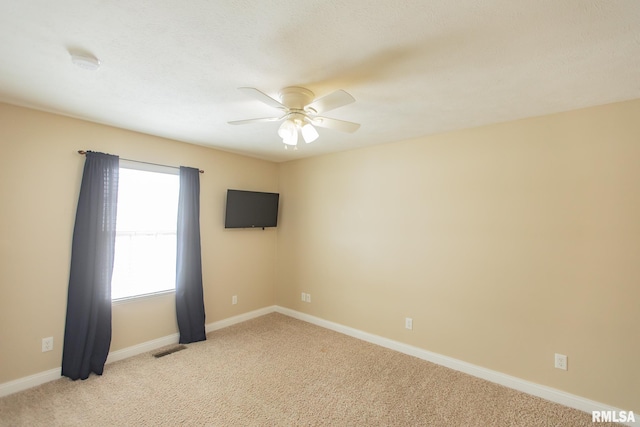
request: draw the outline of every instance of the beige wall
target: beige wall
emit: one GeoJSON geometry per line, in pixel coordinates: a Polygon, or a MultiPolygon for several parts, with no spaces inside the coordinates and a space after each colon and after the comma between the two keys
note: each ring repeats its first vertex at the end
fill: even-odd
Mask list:
{"type": "MultiPolygon", "coordinates": [[[[91,149],[152,162],[205,168],[201,183],[201,221],[207,323],[276,303],[293,309],[625,409],[640,412],[639,328],[640,272],[640,100],[435,136],[278,165],[204,148],[40,112],[0,104],[0,383],[60,367],[72,229],[83,162],[76,149],[91,149]],[[227,187],[281,192],[281,214],[278,230],[223,230],[224,196],[227,187]],[[569,355],[569,372],[553,368],[553,352],[569,355]],[[54,335],[55,351],[40,353],[40,338],[54,335]],[[312,294],[312,304],[300,303],[300,291],[312,294]],[[404,330],[404,317],[414,318],[414,331],[404,330]],[[231,306],[230,297],[239,295],[239,305],[231,306]]],[[[172,295],[114,305],[112,352],[176,332],[172,295]]]]}
{"type": "MultiPolygon", "coordinates": [[[[204,169],[206,174],[201,175],[201,223],[205,305],[208,323],[274,304],[273,294],[276,258],[276,230],[224,230],[224,206],[227,187],[277,192],[278,178],[276,164],[173,141],[31,110],[0,104],[0,383],[59,367],[61,361],[72,232],[84,158],[77,153],[78,148],[107,152],[126,158],[172,165],[185,165],[204,169]],[[54,336],[54,351],[41,353],[41,338],[54,336]],[[238,295],[238,305],[231,305],[231,295],[238,295]]],[[[114,304],[112,352],[177,332],[173,294],[114,304]]]]}
{"type": "Polygon", "coordinates": [[[278,232],[278,259],[277,304],[514,376],[625,409],[640,412],[640,134],[640,100],[496,125],[280,164],[281,217],[278,232]],[[554,352],[569,355],[569,371],[553,368],[554,352]],[[404,317],[413,317],[414,331],[404,330],[404,317]],[[312,294],[311,304],[300,302],[301,291],[312,294]]]}

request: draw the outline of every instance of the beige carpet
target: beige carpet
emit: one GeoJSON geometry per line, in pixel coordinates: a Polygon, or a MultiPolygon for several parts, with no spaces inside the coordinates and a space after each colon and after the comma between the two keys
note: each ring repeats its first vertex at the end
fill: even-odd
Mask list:
{"type": "Polygon", "coordinates": [[[93,376],[87,380],[73,382],[64,378],[0,399],[0,424],[4,426],[170,426],[185,425],[234,426],[592,426],[591,415],[540,399],[282,315],[274,313],[211,333],[206,342],[191,344],[184,350],[156,359],[149,353],[107,365],[103,377],[93,376]]]}

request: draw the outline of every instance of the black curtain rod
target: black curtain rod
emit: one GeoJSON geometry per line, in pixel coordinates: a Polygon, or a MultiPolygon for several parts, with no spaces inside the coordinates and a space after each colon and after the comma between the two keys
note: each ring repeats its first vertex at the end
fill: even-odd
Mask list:
{"type": "MultiPolygon", "coordinates": [[[[172,168],[179,169],[179,167],[166,165],[148,162],[141,161],[129,159],[122,158],[122,160],[124,160],[132,162],[146,164],[158,166],[168,167],[172,168]]],[[[78,154],[84,155],[86,154],[86,150],[78,150],[78,154]]],[[[200,173],[203,174],[205,170],[199,170],[200,173]]]]}

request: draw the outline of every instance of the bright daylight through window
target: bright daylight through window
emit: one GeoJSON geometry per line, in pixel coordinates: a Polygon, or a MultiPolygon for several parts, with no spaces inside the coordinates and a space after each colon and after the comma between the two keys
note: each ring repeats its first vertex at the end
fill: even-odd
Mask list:
{"type": "Polygon", "coordinates": [[[167,168],[160,172],[158,167],[151,171],[124,167],[122,160],[119,175],[115,256],[112,283],[112,300],[127,298],[167,291],[175,290],[176,264],[176,237],[179,184],[179,175],[177,170],[167,168]]]}

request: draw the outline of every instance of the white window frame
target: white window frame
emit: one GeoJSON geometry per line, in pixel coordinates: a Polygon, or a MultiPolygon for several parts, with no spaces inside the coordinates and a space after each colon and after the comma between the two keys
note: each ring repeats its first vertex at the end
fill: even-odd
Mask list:
{"type": "MultiPolygon", "coordinates": [[[[129,169],[146,172],[161,173],[179,176],[179,168],[140,162],[130,161],[121,159],[119,163],[119,169],[129,169]]],[[[175,282],[174,284],[174,288],[139,294],[115,298],[112,297],[112,303],[118,303],[143,298],[153,297],[166,294],[175,294],[175,282]]],[[[176,199],[176,214],[178,208],[176,199]]],[[[118,254],[116,252],[115,257],[117,258],[118,254]]],[[[115,270],[115,261],[114,263],[114,272],[115,270]]],[[[112,286],[113,284],[113,278],[112,280],[112,286]]]]}

